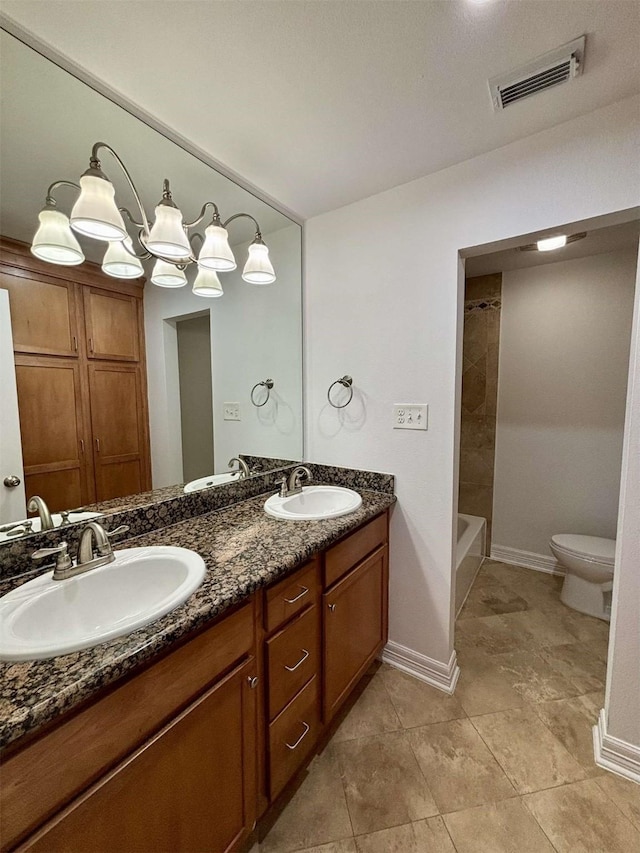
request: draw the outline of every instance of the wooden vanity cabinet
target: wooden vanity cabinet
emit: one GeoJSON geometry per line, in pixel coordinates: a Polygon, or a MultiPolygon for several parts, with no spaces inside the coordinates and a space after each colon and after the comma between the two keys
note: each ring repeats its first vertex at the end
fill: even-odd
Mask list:
{"type": "Polygon", "coordinates": [[[388,513],[377,517],[331,548],[324,554],[323,633],[323,715],[325,724],[329,722],[386,643],[388,631],[388,513]]]}
{"type": "Polygon", "coordinates": [[[247,604],[78,712],[62,720],[53,729],[8,756],[3,763],[2,808],[2,849],[51,853],[121,853],[171,851],[178,853],[225,853],[236,849],[252,832],[256,819],[257,761],[256,737],[259,690],[256,637],[257,610],[254,596],[247,604]]]}
{"type": "Polygon", "coordinates": [[[321,673],[320,668],[320,560],[316,557],[291,575],[264,591],[265,637],[264,645],[266,681],[265,702],[268,798],[273,801],[308,758],[319,738],[321,725],[320,702],[321,673]]]}
{"type": "Polygon", "coordinates": [[[143,280],[123,281],[107,277],[95,264],[85,263],[77,267],[62,267],[42,262],[31,255],[26,244],[0,238],[0,286],[9,292],[26,491],[27,495],[40,494],[53,511],[137,493],[151,488],[143,311],[143,280]]]}

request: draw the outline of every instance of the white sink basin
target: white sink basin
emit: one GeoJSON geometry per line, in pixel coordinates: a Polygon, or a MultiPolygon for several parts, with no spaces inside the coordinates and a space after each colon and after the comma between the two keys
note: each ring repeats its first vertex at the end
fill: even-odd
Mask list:
{"type": "Polygon", "coordinates": [[[235,472],[223,473],[200,478],[192,481],[186,484],[183,489],[184,493],[189,493],[229,482],[236,481],[239,479],[239,472],[235,472]]]}
{"type": "Polygon", "coordinates": [[[184,548],[166,546],[115,550],[115,562],[62,581],[53,581],[51,571],[17,588],[0,598],[0,660],[11,661],[44,659],[94,646],[113,638],[127,634],[168,613],[186,600],[201,584],[205,574],[205,563],[197,553],[184,548]]]}
{"type": "Polygon", "coordinates": [[[343,487],[327,485],[304,486],[302,492],[285,498],[275,495],[268,498],[264,505],[266,513],[278,519],[295,520],[319,520],[333,518],[348,514],[359,508],[362,503],[362,498],[357,492],[343,487]]]}

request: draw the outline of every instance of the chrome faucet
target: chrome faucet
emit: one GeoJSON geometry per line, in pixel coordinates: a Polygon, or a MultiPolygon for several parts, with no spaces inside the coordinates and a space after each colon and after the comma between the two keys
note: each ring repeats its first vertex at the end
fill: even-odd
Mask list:
{"type": "Polygon", "coordinates": [[[40,519],[42,531],[53,529],[55,525],[54,524],[48,507],[45,501],[40,496],[36,495],[29,499],[27,506],[27,511],[32,512],[37,512],[40,519]]]}
{"type": "Polygon", "coordinates": [[[310,470],[305,466],[297,466],[290,474],[288,479],[283,475],[280,493],[280,497],[288,497],[302,492],[302,476],[309,482],[313,479],[310,470]]]}
{"type": "Polygon", "coordinates": [[[244,460],[238,457],[233,457],[228,463],[229,468],[233,467],[234,463],[238,463],[238,471],[240,479],[244,479],[250,476],[251,472],[248,465],[244,460]]]}
{"type": "Polygon", "coordinates": [[[64,541],[55,546],[40,549],[32,554],[32,559],[37,560],[56,555],[56,563],[53,573],[52,580],[64,580],[98,567],[113,562],[115,558],[109,538],[129,530],[128,525],[122,525],[112,531],[107,531],[97,522],[93,521],[88,523],[82,531],[79,545],[77,562],[75,566],[68,553],[68,543],[64,541]]]}

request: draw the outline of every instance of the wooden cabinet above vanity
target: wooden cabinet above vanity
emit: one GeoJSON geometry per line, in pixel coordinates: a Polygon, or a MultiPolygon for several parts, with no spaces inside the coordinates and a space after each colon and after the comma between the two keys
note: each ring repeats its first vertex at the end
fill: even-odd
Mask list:
{"type": "Polygon", "coordinates": [[[26,492],[42,496],[53,511],[144,491],[151,488],[143,314],[143,281],[132,282],[108,278],[93,263],[75,267],[54,266],[33,258],[26,245],[2,238],[0,242],[0,287],[9,292],[26,492]]]}
{"type": "Polygon", "coordinates": [[[267,823],[292,790],[296,779],[333,730],[337,714],[387,640],[388,510],[379,509],[377,514],[278,580],[246,597],[244,601],[128,675],[44,727],[9,746],[3,764],[2,809],[2,850],[81,851],[100,853],[156,852],[165,849],[180,853],[229,853],[243,850],[257,836],[256,821],[267,823]]]}

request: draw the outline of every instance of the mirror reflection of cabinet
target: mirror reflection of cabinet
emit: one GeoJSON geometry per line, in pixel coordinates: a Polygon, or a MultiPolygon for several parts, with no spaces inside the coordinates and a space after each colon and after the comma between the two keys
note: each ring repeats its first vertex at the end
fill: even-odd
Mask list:
{"type": "Polygon", "coordinates": [[[107,279],[98,268],[86,263],[79,267],[54,267],[34,259],[25,245],[2,238],[0,245],[0,286],[9,292],[26,490],[26,495],[40,494],[54,511],[136,493],[151,488],[143,322],[142,284],[107,279]]]}

